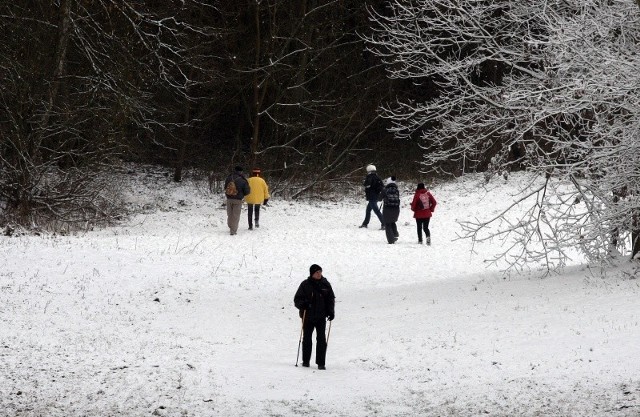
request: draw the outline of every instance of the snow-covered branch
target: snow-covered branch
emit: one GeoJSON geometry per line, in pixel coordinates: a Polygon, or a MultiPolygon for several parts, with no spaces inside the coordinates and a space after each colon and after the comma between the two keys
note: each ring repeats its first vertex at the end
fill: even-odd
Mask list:
{"type": "Polygon", "coordinates": [[[409,4],[396,0],[385,13],[370,12],[375,31],[368,40],[368,47],[384,61],[392,78],[406,79],[429,87],[427,96],[400,99],[382,108],[395,135],[419,139],[425,152],[422,163],[425,170],[458,173],[473,170],[486,170],[491,173],[527,168],[534,177],[555,177],[563,184],[572,185],[572,191],[557,187],[543,199],[535,199],[527,218],[509,222],[505,212],[491,222],[481,221],[465,224],[465,236],[478,239],[478,233],[501,220],[503,228],[489,233],[490,237],[517,235],[521,256],[544,260],[554,251],[559,261],[566,257],[565,248],[579,247],[592,259],[602,259],[613,252],[612,244],[623,250],[638,244],[640,184],[637,180],[640,168],[640,125],[636,116],[640,110],[640,9],[628,0],[602,1],[543,1],[523,2],[489,1],[418,0],[409,4]],[[544,248],[538,253],[531,249],[534,236],[544,248]]]}

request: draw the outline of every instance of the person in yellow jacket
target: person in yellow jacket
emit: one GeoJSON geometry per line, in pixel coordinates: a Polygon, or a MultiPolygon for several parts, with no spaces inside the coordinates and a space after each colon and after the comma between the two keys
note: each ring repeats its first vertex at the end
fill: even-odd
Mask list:
{"type": "Polygon", "coordinates": [[[249,230],[253,230],[253,217],[255,211],[255,227],[259,229],[259,217],[261,204],[266,206],[270,197],[267,183],[260,175],[262,171],[258,168],[254,168],[251,173],[251,177],[248,180],[250,188],[250,193],[244,197],[248,207],[248,220],[249,230]]]}

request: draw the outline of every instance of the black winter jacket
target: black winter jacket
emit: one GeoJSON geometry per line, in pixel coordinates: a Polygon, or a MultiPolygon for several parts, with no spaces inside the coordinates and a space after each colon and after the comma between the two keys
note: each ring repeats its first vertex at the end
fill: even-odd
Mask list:
{"type": "Polygon", "coordinates": [[[366,199],[368,201],[378,201],[379,195],[383,188],[383,183],[382,181],[375,172],[370,172],[366,177],[364,183],[366,199]]]}
{"type": "Polygon", "coordinates": [[[398,187],[395,183],[391,183],[386,185],[382,192],[383,200],[384,203],[382,212],[384,223],[394,223],[398,221],[400,210],[400,199],[398,187]]]}
{"type": "Polygon", "coordinates": [[[304,309],[306,312],[306,320],[315,321],[324,321],[329,316],[335,314],[335,296],[329,281],[323,277],[318,281],[311,277],[309,277],[301,283],[294,297],[294,306],[300,310],[300,317],[302,317],[304,309]]]}

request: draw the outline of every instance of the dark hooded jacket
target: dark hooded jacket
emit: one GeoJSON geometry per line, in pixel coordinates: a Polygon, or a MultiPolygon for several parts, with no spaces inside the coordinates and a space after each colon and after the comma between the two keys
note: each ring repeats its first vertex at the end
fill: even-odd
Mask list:
{"type": "Polygon", "coordinates": [[[324,321],[329,316],[334,316],[335,296],[329,281],[323,277],[319,280],[309,277],[301,283],[294,297],[294,306],[300,310],[300,317],[302,317],[306,309],[306,320],[315,321],[324,321]]]}
{"type": "Polygon", "coordinates": [[[398,221],[400,210],[400,202],[399,191],[397,186],[395,182],[391,182],[385,186],[382,192],[383,202],[384,202],[382,214],[385,223],[394,223],[398,221]]]}
{"type": "Polygon", "coordinates": [[[383,183],[375,171],[371,171],[373,172],[368,173],[365,179],[364,184],[366,200],[369,201],[378,201],[379,195],[383,188],[383,183]]]}

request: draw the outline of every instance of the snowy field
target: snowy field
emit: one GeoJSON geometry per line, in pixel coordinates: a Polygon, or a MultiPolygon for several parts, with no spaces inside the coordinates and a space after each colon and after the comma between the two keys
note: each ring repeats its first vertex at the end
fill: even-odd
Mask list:
{"type": "Polygon", "coordinates": [[[409,207],[410,193],[404,192],[397,245],[389,245],[374,219],[368,229],[359,229],[366,203],[354,194],[348,201],[308,203],[272,199],[261,217],[261,229],[247,231],[245,210],[237,236],[229,236],[221,196],[206,193],[203,183],[172,184],[161,172],[128,176],[133,189],[128,202],[141,212],[120,226],[69,236],[0,236],[0,416],[197,416],[639,416],[640,412],[640,286],[638,264],[622,259],[607,271],[585,265],[578,258],[560,274],[544,275],[538,264],[523,272],[504,276],[498,266],[487,267],[482,260],[499,250],[498,243],[478,245],[472,253],[469,241],[453,240],[460,228],[456,220],[494,213],[509,200],[519,178],[494,179],[493,192],[485,196],[480,175],[436,186],[432,190],[439,204],[431,224],[433,246],[419,245],[409,207]],[[313,262],[321,265],[336,294],[336,317],[332,324],[327,355],[327,371],[295,366],[301,324],[292,297],[313,262]]]}

